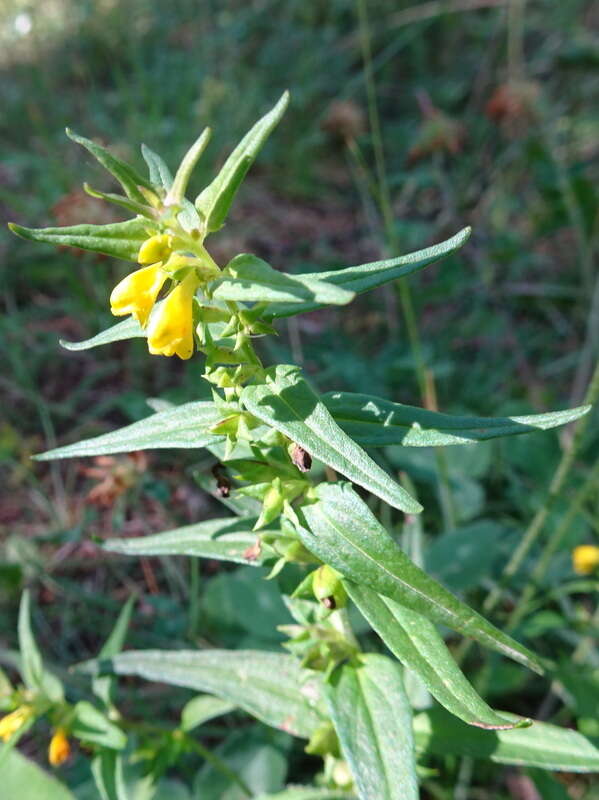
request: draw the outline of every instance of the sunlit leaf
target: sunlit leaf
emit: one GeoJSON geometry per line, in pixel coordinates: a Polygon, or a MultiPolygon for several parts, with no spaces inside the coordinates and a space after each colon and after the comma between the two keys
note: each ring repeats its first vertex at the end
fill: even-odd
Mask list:
{"type": "Polygon", "coordinates": [[[363,585],[359,585],[351,581],[346,581],[345,586],[351,598],[387,646],[404,665],[418,675],[432,695],[451,712],[469,724],[491,729],[510,729],[518,725],[528,724],[526,720],[509,720],[493,710],[477,693],[460,670],[433,623],[425,617],[363,585]]]}
{"type": "Polygon", "coordinates": [[[339,428],[320,399],[303,378],[298,367],[282,365],[267,370],[265,383],[247,387],[242,391],[241,401],[250,412],[261,420],[283,433],[309,453],[364,488],[372,492],[394,507],[410,513],[417,513],[422,510],[420,505],[339,428]]]}
{"type": "Polygon", "coordinates": [[[285,92],[274,107],[252,127],[228,158],[217,176],[209,186],[205,188],[197,198],[195,204],[200,214],[206,222],[207,231],[217,231],[223,224],[235,195],[248,170],[271,132],[280,120],[286,109],[289,99],[289,93],[285,92]]]}
{"type": "MultiPolygon", "coordinates": [[[[403,277],[419,270],[459,249],[469,238],[472,229],[467,228],[445,241],[428,248],[395,258],[340,269],[294,275],[298,279],[304,278],[315,279],[332,283],[347,290],[357,293],[368,291],[403,277]]],[[[309,302],[303,305],[280,303],[270,305],[264,313],[264,319],[273,319],[311,311],[323,306],[314,302],[309,302]]]]}
{"type": "Polygon", "coordinates": [[[9,222],[9,228],[16,234],[26,239],[51,244],[57,246],[67,246],[99,253],[128,261],[136,261],[139,250],[141,246],[151,233],[148,220],[141,218],[136,218],[123,222],[119,222],[102,225],[85,224],[61,227],[52,227],[35,229],[23,227],[9,222]]]}
{"type": "Polygon", "coordinates": [[[277,653],[247,650],[232,651],[212,649],[201,651],[127,651],[101,662],[97,660],[86,662],[78,667],[81,671],[98,674],[136,675],[145,679],[211,693],[229,701],[265,723],[299,737],[308,738],[323,719],[319,709],[320,679],[318,675],[302,669],[293,657],[277,653]]]}
{"type": "Polygon", "coordinates": [[[505,436],[510,436],[553,428],[577,419],[588,412],[592,406],[583,406],[566,410],[532,415],[490,418],[454,416],[405,405],[367,395],[333,391],[322,398],[335,420],[345,432],[363,446],[375,446],[398,445],[419,447],[462,444],[467,444],[505,436]]]}
{"type": "Polygon", "coordinates": [[[207,520],[162,533],[142,537],[106,539],[103,543],[103,547],[110,551],[132,556],[149,555],[181,555],[214,559],[258,566],[273,555],[273,551],[266,547],[262,547],[259,554],[253,553],[251,558],[243,555],[256,544],[257,537],[253,530],[257,517],[244,518],[234,517],[207,520]]]}
{"type": "Polygon", "coordinates": [[[223,412],[216,407],[214,403],[207,401],[198,401],[189,403],[157,413],[115,431],[73,444],[57,448],[35,456],[39,460],[51,460],[55,459],[127,452],[138,450],[162,448],[201,448],[217,442],[222,438],[211,433],[208,429],[223,417],[223,412]]]}
{"type": "Polygon", "coordinates": [[[356,584],[365,585],[437,623],[443,624],[541,673],[544,669],[534,654],[494,626],[420,569],[407,557],[349,484],[321,484],[317,489],[318,501],[301,509],[308,527],[299,526],[298,533],[305,546],[312,552],[356,584]]]}

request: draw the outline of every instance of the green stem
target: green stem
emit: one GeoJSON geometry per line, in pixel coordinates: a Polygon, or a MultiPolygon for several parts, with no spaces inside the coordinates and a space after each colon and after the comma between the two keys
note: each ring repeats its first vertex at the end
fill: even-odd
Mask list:
{"type": "Polygon", "coordinates": [[[535,593],[536,589],[541,583],[547,571],[552,557],[560,545],[564,537],[569,532],[572,523],[584,504],[592,494],[599,479],[599,460],[572,500],[560,523],[547,541],[543,550],[506,624],[506,631],[513,630],[525,615],[529,604],[535,593]]]}
{"type": "MultiPolygon", "coordinates": [[[[394,226],[393,213],[389,186],[386,175],[386,165],[379,113],[376,98],[376,88],[372,65],[371,37],[365,0],[357,0],[361,47],[367,96],[369,123],[371,128],[375,160],[376,178],[376,187],[372,182],[359,156],[359,151],[356,146],[350,146],[349,150],[367,179],[367,186],[378,202],[389,249],[394,253],[399,253],[399,238],[394,226]]],[[[422,402],[427,397],[427,373],[413,300],[408,278],[403,278],[394,284],[396,293],[399,299],[422,402]]],[[[456,519],[446,460],[444,454],[435,447],[435,456],[440,489],[440,502],[445,529],[452,529],[455,525],[456,519]]]]}
{"type": "MultiPolygon", "coordinates": [[[[488,595],[483,605],[483,612],[488,615],[496,608],[503,595],[505,589],[542,533],[546,521],[569,475],[592,415],[588,413],[576,422],[574,435],[569,445],[565,450],[551,481],[546,500],[533,517],[519,545],[504,568],[500,581],[488,595]]],[[[599,361],[596,366],[584,400],[585,404],[593,405],[599,397],[599,361]]],[[[456,652],[456,660],[460,663],[465,659],[472,645],[471,641],[464,640],[456,652]]],[[[548,544],[549,556],[542,552],[540,558],[544,562],[552,553],[554,548],[561,540],[560,526],[548,544]]],[[[531,590],[528,586],[534,586],[539,574],[542,575],[541,566],[537,566],[524,590],[528,596],[531,590]]],[[[585,484],[583,496],[579,503],[584,502],[587,484],[585,484]]],[[[579,496],[573,500],[573,505],[578,506],[579,496]]],[[[568,512],[572,511],[572,505],[568,512]]]]}
{"type": "Polygon", "coordinates": [[[510,81],[522,80],[524,76],[524,30],[525,0],[510,0],[508,8],[507,24],[508,72],[508,77],[510,81]]]}

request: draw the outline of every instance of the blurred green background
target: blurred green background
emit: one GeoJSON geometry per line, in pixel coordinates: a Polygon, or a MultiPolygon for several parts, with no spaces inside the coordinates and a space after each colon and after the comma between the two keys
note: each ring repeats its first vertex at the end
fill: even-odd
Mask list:
{"type": "MultiPolygon", "coordinates": [[[[427,247],[472,224],[473,236],[460,253],[410,279],[424,356],[440,411],[495,415],[549,410],[580,404],[597,356],[599,293],[596,268],[599,45],[592,32],[599,20],[597,5],[583,0],[453,0],[415,3],[368,0],[368,31],[352,0],[209,2],[142,0],[2,0],[0,7],[0,216],[30,227],[114,219],[114,211],[82,193],[83,180],[104,191],[113,188],[98,166],[63,134],[66,125],[109,146],[141,167],[140,142],[159,152],[173,168],[206,123],[214,129],[213,140],[193,179],[191,197],[207,181],[246,129],[289,87],[292,105],[251,171],[224,230],[209,240],[218,261],[248,250],[289,272],[346,266],[427,247]],[[386,227],[370,189],[377,183],[377,160],[387,184],[393,219],[386,227]]],[[[64,667],[92,655],[130,591],[141,594],[129,643],[141,648],[201,645],[278,647],[275,625],[288,620],[275,588],[251,572],[173,559],[124,560],[101,553],[92,537],[154,532],[220,512],[198,485],[208,463],[201,454],[165,452],[136,457],[37,465],[30,454],[116,427],[148,414],[147,396],[183,401],[202,393],[201,364],[147,356],[144,343],[136,340],[81,353],[61,351],[57,339],[83,339],[112,324],[107,298],[126,266],[106,259],[17,240],[1,227],[0,338],[2,413],[0,420],[0,580],[2,661],[11,663],[18,596],[25,581],[34,586],[38,612],[35,622],[47,659],[64,667]]],[[[429,569],[479,606],[545,493],[569,430],[445,451],[450,503],[439,489],[433,452],[394,448],[380,456],[387,469],[408,471],[426,507],[423,519],[429,569]]],[[[422,404],[398,298],[391,287],[358,299],[350,307],[301,316],[279,324],[280,337],[264,340],[264,360],[301,363],[318,388],[364,391],[417,405],[422,404]]],[[[579,591],[568,556],[573,544],[599,541],[597,491],[575,516],[518,634],[541,652],[567,654],[598,627],[591,619],[593,590],[579,591]]],[[[503,707],[534,715],[548,687],[516,666],[503,665],[492,683],[503,707]]],[[[598,456],[596,411],[566,490],[549,517],[548,531],[558,524],[573,492],[598,456]]],[[[139,684],[126,693],[127,711],[135,715],[140,693],[151,698],[154,714],[175,720],[186,694],[139,684]]],[[[504,783],[488,766],[472,778],[484,797],[504,797],[504,783]]],[[[589,718],[587,733],[599,735],[592,713],[571,695],[562,722],[589,718]]],[[[298,780],[315,769],[316,759],[293,755],[289,777],[298,780]]],[[[447,797],[455,765],[444,764],[430,796],[447,797]]],[[[68,766],[71,786],[84,780],[82,758],[68,766]]],[[[570,797],[587,797],[588,781],[573,778],[570,797]]],[[[278,753],[291,745],[255,726],[278,753]]],[[[599,709],[598,664],[592,661],[595,705],[599,709]]],[[[27,752],[37,756],[41,744],[32,736],[27,752]]],[[[248,723],[232,718],[231,729],[248,723]]]]}

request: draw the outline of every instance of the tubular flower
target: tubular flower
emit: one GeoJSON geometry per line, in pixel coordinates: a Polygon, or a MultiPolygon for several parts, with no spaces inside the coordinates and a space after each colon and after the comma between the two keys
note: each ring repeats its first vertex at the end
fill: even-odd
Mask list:
{"type": "Polygon", "coordinates": [[[50,742],[48,750],[48,758],[49,762],[53,767],[57,767],[61,765],[69,758],[71,750],[69,742],[64,729],[58,728],[53,735],[50,742]]]}
{"type": "Polygon", "coordinates": [[[158,295],[168,275],[162,268],[162,261],[149,266],[143,267],[130,274],[117,284],[110,295],[111,311],[115,316],[132,314],[144,328],[158,295]]]}
{"type": "Polygon", "coordinates": [[[572,553],[572,559],[574,571],[582,575],[587,575],[592,573],[599,568],[599,547],[591,545],[580,545],[575,548],[572,553]]]}
{"type": "Polygon", "coordinates": [[[33,714],[32,706],[22,705],[14,711],[0,719],[0,739],[6,742],[26,724],[33,714]]]}
{"type": "Polygon", "coordinates": [[[148,330],[148,344],[150,353],[168,356],[176,355],[183,360],[190,358],[194,350],[192,300],[199,281],[197,277],[192,271],[170,293],[162,303],[150,323],[148,330]]]}

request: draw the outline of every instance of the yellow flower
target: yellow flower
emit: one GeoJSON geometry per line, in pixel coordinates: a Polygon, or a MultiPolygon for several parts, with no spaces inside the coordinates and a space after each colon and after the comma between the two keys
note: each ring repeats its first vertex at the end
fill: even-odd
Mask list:
{"type": "Polygon", "coordinates": [[[183,359],[189,359],[193,352],[193,327],[192,300],[198,284],[198,279],[194,273],[190,273],[171,291],[153,317],[148,328],[148,344],[150,353],[168,356],[176,355],[183,359]]]}
{"type": "Polygon", "coordinates": [[[587,575],[593,573],[599,566],[599,547],[591,545],[582,545],[576,547],[572,553],[572,559],[574,571],[582,575],[587,575]]]}
{"type": "Polygon", "coordinates": [[[130,274],[117,284],[110,295],[111,311],[115,316],[133,314],[142,326],[145,326],[156,299],[168,275],[162,268],[162,263],[158,263],[139,269],[130,274]]]}
{"type": "Polygon", "coordinates": [[[48,759],[50,764],[55,767],[62,765],[70,756],[71,750],[69,742],[64,729],[58,727],[51,739],[48,750],[48,759]]]}
{"type": "Polygon", "coordinates": [[[32,706],[22,705],[14,711],[0,719],[0,739],[6,742],[26,724],[33,714],[32,706]]]}
{"type": "Polygon", "coordinates": [[[142,265],[147,265],[166,261],[171,254],[172,237],[167,234],[160,234],[149,237],[141,246],[138,255],[138,262],[142,265]]]}

